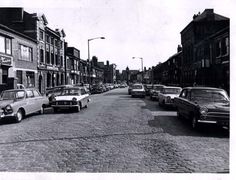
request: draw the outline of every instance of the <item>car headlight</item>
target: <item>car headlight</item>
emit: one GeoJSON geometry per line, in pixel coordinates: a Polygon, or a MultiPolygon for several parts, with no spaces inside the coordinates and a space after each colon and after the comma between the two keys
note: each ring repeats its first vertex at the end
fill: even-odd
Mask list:
{"type": "Polygon", "coordinates": [[[73,96],[72,101],[76,101],[78,100],[74,97],[73,96]]]}
{"type": "Polygon", "coordinates": [[[207,115],[208,111],[207,107],[201,107],[200,110],[200,114],[204,116],[207,115]]]}
{"type": "Polygon", "coordinates": [[[12,113],[13,111],[12,107],[9,105],[8,104],[5,108],[5,112],[8,113],[12,113]]]}

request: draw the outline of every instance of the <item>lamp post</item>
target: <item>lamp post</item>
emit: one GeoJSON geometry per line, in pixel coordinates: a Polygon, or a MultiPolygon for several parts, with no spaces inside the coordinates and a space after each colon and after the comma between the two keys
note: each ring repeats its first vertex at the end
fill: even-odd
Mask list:
{"type": "Polygon", "coordinates": [[[142,78],[141,82],[143,83],[143,58],[141,57],[132,57],[132,59],[133,59],[137,58],[141,60],[141,68],[142,74],[142,78]]]}
{"type": "MultiPolygon", "coordinates": [[[[90,61],[90,44],[89,46],[90,41],[97,39],[105,39],[105,37],[97,37],[89,39],[88,40],[88,64],[90,61]]],[[[91,84],[91,78],[89,77],[89,84],[91,84]]],[[[91,71],[89,67],[89,74],[90,76],[91,71]]]]}

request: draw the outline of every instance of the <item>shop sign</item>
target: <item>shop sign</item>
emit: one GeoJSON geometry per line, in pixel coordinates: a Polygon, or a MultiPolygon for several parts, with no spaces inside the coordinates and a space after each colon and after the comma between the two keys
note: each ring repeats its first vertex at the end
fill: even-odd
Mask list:
{"type": "Polygon", "coordinates": [[[12,57],[8,57],[2,56],[0,54],[0,65],[12,66],[12,57]]]}

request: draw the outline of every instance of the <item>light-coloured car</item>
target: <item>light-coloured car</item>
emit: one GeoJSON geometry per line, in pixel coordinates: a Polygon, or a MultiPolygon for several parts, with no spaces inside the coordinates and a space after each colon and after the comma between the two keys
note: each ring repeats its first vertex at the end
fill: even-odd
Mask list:
{"type": "Polygon", "coordinates": [[[78,113],[83,107],[87,108],[90,100],[89,95],[85,90],[84,88],[80,87],[73,87],[69,88],[66,88],[60,91],[62,92],[52,99],[52,105],[54,112],[56,112],[61,109],[73,109],[77,111],[78,113]]]}
{"type": "Polygon", "coordinates": [[[44,112],[44,108],[47,106],[49,102],[47,97],[46,96],[42,96],[38,90],[37,89],[33,89],[29,88],[31,89],[18,89],[6,90],[1,93],[0,106],[0,119],[5,118],[14,118],[16,122],[21,122],[21,121],[25,116],[33,113],[38,112],[41,114],[44,112]]]}
{"type": "Polygon", "coordinates": [[[143,97],[144,98],[146,93],[145,90],[144,86],[141,84],[135,84],[132,86],[131,95],[133,97],[138,97],[136,96],[140,97],[143,97]]]}
{"type": "Polygon", "coordinates": [[[158,100],[159,96],[159,93],[163,87],[166,87],[164,85],[158,84],[154,84],[151,90],[150,91],[150,99],[153,100],[158,100]]]}
{"type": "Polygon", "coordinates": [[[161,89],[159,95],[158,93],[159,101],[159,105],[162,106],[170,106],[174,107],[174,98],[179,96],[180,93],[182,89],[181,87],[176,87],[166,86],[161,89]]]}

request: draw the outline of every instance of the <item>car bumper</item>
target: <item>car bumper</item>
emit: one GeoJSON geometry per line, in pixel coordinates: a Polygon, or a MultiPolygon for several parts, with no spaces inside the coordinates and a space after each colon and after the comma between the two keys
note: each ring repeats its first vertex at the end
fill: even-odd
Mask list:
{"type": "Polygon", "coordinates": [[[0,112],[0,120],[6,118],[14,118],[15,116],[15,114],[13,113],[9,114],[5,114],[2,112],[0,112]]]}
{"type": "Polygon", "coordinates": [[[131,95],[134,96],[145,96],[145,92],[131,92],[131,95]]]}
{"type": "Polygon", "coordinates": [[[213,117],[210,116],[206,117],[202,117],[197,120],[199,124],[200,123],[212,124],[216,124],[221,126],[225,126],[229,127],[229,117],[221,118],[223,117],[218,118],[220,117],[213,117]]]}

